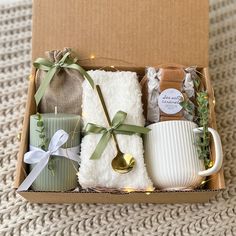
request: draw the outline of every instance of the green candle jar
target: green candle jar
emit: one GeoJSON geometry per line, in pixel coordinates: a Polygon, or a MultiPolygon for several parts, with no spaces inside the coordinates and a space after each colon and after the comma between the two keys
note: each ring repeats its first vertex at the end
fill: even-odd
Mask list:
{"type": "MultiPolygon", "coordinates": [[[[55,132],[61,129],[69,134],[69,140],[60,148],[67,148],[78,147],[80,144],[80,132],[81,120],[80,116],[71,114],[64,114],[44,113],[46,114],[34,115],[30,116],[30,138],[29,142],[31,146],[39,148],[43,148],[47,151],[47,146],[55,132]],[[39,122],[39,116],[41,116],[42,122],[39,122]],[[47,144],[44,145],[44,142],[47,138],[47,144]],[[42,130],[43,128],[43,132],[39,132],[42,130]]],[[[54,156],[53,154],[50,158],[48,163],[35,180],[31,186],[31,189],[35,191],[67,191],[72,190],[77,187],[77,178],[76,174],[79,166],[78,162],[69,159],[62,156],[54,156]]],[[[29,166],[30,172],[36,164],[30,164],[29,166]]]]}

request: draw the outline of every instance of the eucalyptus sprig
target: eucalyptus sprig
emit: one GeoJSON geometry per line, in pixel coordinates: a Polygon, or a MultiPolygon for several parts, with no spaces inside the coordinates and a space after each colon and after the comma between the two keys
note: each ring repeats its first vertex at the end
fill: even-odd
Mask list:
{"type": "MultiPolygon", "coordinates": [[[[45,151],[48,149],[48,141],[49,141],[46,135],[44,123],[42,115],[39,113],[37,113],[37,130],[35,130],[39,133],[39,137],[41,140],[41,144],[40,142],[39,147],[45,151]]],[[[55,162],[54,158],[50,158],[49,162],[48,163],[48,168],[51,172],[53,176],[54,174],[55,166],[55,162]]]]}
{"type": "Polygon", "coordinates": [[[209,122],[209,106],[208,95],[206,91],[201,91],[196,93],[197,97],[196,95],[197,109],[197,114],[198,122],[199,126],[203,127],[203,132],[197,141],[197,146],[199,157],[200,159],[204,160],[205,166],[208,167],[210,163],[210,157],[209,159],[210,153],[210,149],[209,144],[210,146],[210,140],[208,128],[209,122]]]}
{"type": "Polygon", "coordinates": [[[46,136],[45,130],[44,123],[42,116],[40,113],[37,113],[37,128],[39,129],[35,130],[39,133],[39,137],[41,140],[41,144],[40,142],[39,147],[45,151],[46,151],[46,150],[48,147],[48,140],[46,136]]]}
{"type": "Polygon", "coordinates": [[[194,117],[195,113],[195,107],[193,103],[194,102],[191,102],[189,98],[184,98],[184,100],[179,103],[186,112],[193,117],[194,117]]]}
{"type": "Polygon", "coordinates": [[[200,77],[198,77],[193,79],[195,92],[196,99],[195,104],[188,98],[185,98],[184,101],[180,102],[180,104],[186,112],[187,111],[190,115],[194,116],[194,120],[199,126],[203,127],[203,132],[199,137],[197,141],[197,147],[199,158],[204,161],[206,168],[208,168],[211,162],[210,161],[210,139],[208,130],[209,120],[209,106],[208,95],[206,91],[205,90],[200,77]]]}

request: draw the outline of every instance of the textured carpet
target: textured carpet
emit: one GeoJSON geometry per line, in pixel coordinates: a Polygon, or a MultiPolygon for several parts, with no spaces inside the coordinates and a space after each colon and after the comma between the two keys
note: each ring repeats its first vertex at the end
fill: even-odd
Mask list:
{"type": "Polygon", "coordinates": [[[27,86],[28,82],[26,78],[30,71],[31,33],[31,1],[22,1],[9,5],[0,5],[0,126],[0,234],[2,235],[137,235],[236,235],[236,147],[235,143],[236,137],[236,25],[236,0],[212,0],[210,15],[210,71],[215,91],[218,127],[221,134],[225,156],[224,166],[227,189],[219,194],[208,203],[204,204],[179,204],[171,205],[135,204],[104,205],[100,204],[76,204],[66,205],[30,204],[17,195],[12,188],[16,165],[16,157],[19,146],[16,134],[21,130],[26,98],[27,86]]]}

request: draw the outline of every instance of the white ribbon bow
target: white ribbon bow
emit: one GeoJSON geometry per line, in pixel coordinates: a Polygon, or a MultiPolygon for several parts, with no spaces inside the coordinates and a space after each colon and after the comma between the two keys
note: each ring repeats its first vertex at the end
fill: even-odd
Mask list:
{"type": "Polygon", "coordinates": [[[65,149],[61,148],[61,146],[65,144],[70,136],[63,130],[58,130],[53,136],[49,144],[48,151],[45,151],[39,148],[34,147],[30,145],[30,151],[24,154],[24,162],[30,164],[36,164],[35,166],[29,174],[22,183],[17,190],[18,191],[23,191],[28,190],[28,189],[44,168],[45,168],[49,161],[51,155],[61,156],[66,158],[77,162],[79,161],[79,157],[77,153],[79,152],[79,146],[74,147],[65,149]]]}

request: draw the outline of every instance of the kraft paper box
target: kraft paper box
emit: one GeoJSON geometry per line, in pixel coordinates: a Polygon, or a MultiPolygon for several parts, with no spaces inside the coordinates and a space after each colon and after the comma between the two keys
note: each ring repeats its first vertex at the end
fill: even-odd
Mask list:
{"type": "MultiPolygon", "coordinates": [[[[85,59],[95,55],[96,60],[84,60],[79,63],[87,69],[104,67],[113,65],[119,69],[136,71],[142,77],[146,66],[154,66],[164,63],[174,63],[189,66],[197,65],[205,76],[205,84],[209,94],[211,128],[216,128],[216,124],[214,108],[214,95],[208,72],[208,0],[202,0],[129,0],[123,1],[107,0],[33,0],[33,7],[32,61],[39,57],[44,57],[44,51],[71,47],[78,53],[80,58],[85,59]]],[[[158,191],[145,193],[141,192],[125,193],[65,192],[42,192],[24,191],[18,193],[31,202],[48,203],[72,203],[76,202],[91,203],[136,203],[140,202],[159,203],[202,202],[207,201],[219,191],[225,187],[223,174],[222,170],[210,178],[207,189],[182,192],[176,192],[158,191]]],[[[35,113],[36,109],[34,98],[35,88],[34,69],[29,84],[28,97],[19,153],[15,183],[15,189],[21,184],[25,177],[26,166],[23,161],[23,157],[28,147],[29,119],[30,115],[35,113]]],[[[214,148],[212,148],[212,159],[214,159],[214,148]]]]}

